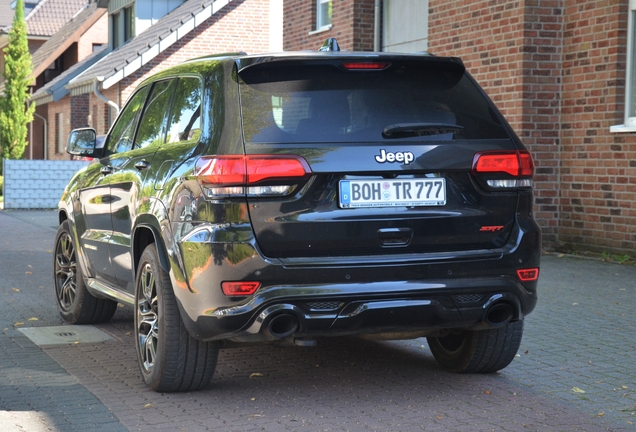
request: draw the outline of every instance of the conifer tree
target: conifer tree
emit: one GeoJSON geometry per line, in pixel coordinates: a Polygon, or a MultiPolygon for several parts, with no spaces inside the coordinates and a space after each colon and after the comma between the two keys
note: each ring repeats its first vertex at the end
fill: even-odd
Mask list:
{"type": "Polygon", "coordinates": [[[15,14],[12,26],[8,33],[9,44],[4,50],[5,55],[4,86],[4,94],[0,99],[0,145],[2,157],[8,159],[18,159],[22,157],[26,146],[27,126],[32,120],[35,104],[27,105],[28,89],[31,82],[30,75],[32,71],[32,61],[28,46],[23,0],[16,0],[15,14]]]}

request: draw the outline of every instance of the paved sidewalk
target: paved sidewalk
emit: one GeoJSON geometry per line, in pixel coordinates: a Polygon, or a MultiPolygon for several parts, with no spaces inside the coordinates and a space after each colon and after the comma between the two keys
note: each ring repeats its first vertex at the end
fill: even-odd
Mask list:
{"type": "Polygon", "coordinates": [[[390,430],[465,431],[636,431],[636,267],[566,256],[544,255],[540,281],[540,300],[536,311],[527,318],[524,337],[517,359],[500,373],[487,375],[457,375],[443,371],[436,365],[424,339],[380,343],[351,338],[321,340],[316,348],[281,348],[262,346],[221,351],[214,382],[206,391],[181,394],[159,394],[148,391],[141,380],[135,358],[131,308],[119,308],[112,322],[98,327],[114,337],[112,341],[93,344],[75,344],[38,348],[14,328],[61,325],[51,285],[52,255],[56,222],[54,212],[0,211],[0,414],[0,430],[21,431],[129,430],[133,431],[180,430],[281,431],[386,431],[390,430]]]}

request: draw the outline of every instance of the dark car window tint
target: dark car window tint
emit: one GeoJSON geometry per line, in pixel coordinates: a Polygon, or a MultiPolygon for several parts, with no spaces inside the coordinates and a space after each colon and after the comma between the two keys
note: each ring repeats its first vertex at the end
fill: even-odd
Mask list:
{"type": "Polygon", "coordinates": [[[119,116],[108,137],[107,150],[107,155],[127,151],[132,149],[133,141],[138,118],[145,101],[148,90],[148,85],[135,93],[125,107],[123,111],[119,116]]]}
{"type": "Polygon", "coordinates": [[[154,84],[150,97],[141,119],[139,129],[135,141],[135,148],[141,148],[153,145],[156,146],[164,143],[165,133],[167,120],[170,104],[176,83],[176,80],[159,81],[154,84]]]}
{"type": "Polygon", "coordinates": [[[437,133],[406,138],[424,140],[492,139],[509,137],[500,120],[484,96],[458,66],[448,67],[428,64],[424,62],[402,64],[396,62],[385,71],[346,71],[334,65],[313,65],[289,67],[285,65],[248,68],[241,73],[242,80],[240,87],[244,130],[246,142],[330,142],[385,141],[382,133],[387,126],[399,124],[418,124],[457,125],[463,127],[456,132],[437,133]]]}
{"type": "Polygon", "coordinates": [[[174,100],[168,128],[167,142],[172,143],[185,141],[198,140],[201,130],[201,121],[200,117],[201,107],[201,84],[199,79],[195,78],[180,78],[177,87],[177,91],[174,100]]]}

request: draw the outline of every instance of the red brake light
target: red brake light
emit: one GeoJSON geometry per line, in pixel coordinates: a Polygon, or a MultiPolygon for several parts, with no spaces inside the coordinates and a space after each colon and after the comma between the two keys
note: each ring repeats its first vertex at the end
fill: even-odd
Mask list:
{"type": "Polygon", "coordinates": [[[247,184],[250,185],[266,180],[285,178],[301,178],[306,176],[312,172],[307,163],[303,158],[295,156],[290,157],[286,156],[258,155],[250,155],[246,157],[247,171],[247,184]]]}
{"type": "Polygon", "coordinates": [[[244,185],[246,181],[246,174],[245,157],[240,154],[235,156],[202,157],[196,162],[195,174],[197,178],[201,183],[218,186],[244,185]]]}
{"type": "Polygon", "coordinates": [[[387,68],[391,64],[386,62],[345,62],[341,64],[345,69],[350,70],[382,70],[387,68]]]}
{"type": "Polygon", "coordinates": [[[475,154],[473,161],[473,168],[476,173],[506,173],[516,177],[532,177],[534,170],[534,164],[530,153],[526,151],[514,151],[510,152],[485,152],[475,154]]]}
{"type": "Polygon", "coordinates": [[[521,165],[521,176],[533,176],[535,166],[532,158],[529,152],[525,151],[521,151],[519,154],[521,165]]]}
{"type": "Polygon", "coordinates": [[[223,293],[227,296],[248,296],[254,294],[261,284],[257,281],[237,281],[233,282],[222,282],[221,286],[222,286],[223,293]]]}
{"type": "Polygon", "coordinates": [[[267,180],[297,178],[307,177],[311,172],[309,165],[302,157],[296,156],[260,155],[234,155],[230,156],[203,156],[196,162],[195,175],[200,182],[204,184],[219,186],[231,186],[235,185],[246,186],[267,180]]]}
{"type": "Polygon", "coordinates": [[[520,280],[524,282],[535,281],[538,279],[539,273],[539,268],[531,268],[527,269],[523,269],[517,270],[517,274],[520,280]]]}
{"type": "Polygon", "coordinates": [[[305,179],[311,175],[311,169],[307,163],[302,157],[293,155],[231,155],[227,156],[205,156],[198,159],[194,172],[194,176],[203,187],[207,197],[211,198],[241,196],[254,196],[258,197],[275,196],[283,196],[292,193],[298,183],[298,179],[305,179]]]}

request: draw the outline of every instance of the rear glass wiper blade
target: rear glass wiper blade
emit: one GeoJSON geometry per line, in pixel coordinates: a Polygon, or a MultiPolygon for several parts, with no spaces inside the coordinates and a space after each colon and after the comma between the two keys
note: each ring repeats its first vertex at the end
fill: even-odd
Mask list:
{"type": "Polygon", "coordinates": [[[427,136],[454,133],[462,130],[463,126],[447,123],[402,123],[389,125],[385,127],[382,133],[384,138],[399,138],[417,136],[427,136]]]}

